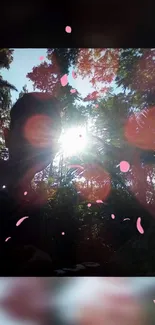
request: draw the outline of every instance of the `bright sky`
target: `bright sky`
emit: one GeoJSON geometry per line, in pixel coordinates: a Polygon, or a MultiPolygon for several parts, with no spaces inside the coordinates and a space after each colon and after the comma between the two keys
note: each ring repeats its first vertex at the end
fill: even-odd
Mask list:
{"type": "MultiPolygon", "coordinates": [[[[44,57],[45,61],[49,62],[46,58],[46,51],[48,50],[41,48],[43,49],[15,49],[13,55],[14,59],[11,65],[9,70],[5,69],[2,69],[1,72],[3,79],[6,80],[12,84],[17,88],[19,92],[21,91],[23,86],[26,84],[29,92],[33,91],[33,85],[32,83],[26,76],[28,72],[31,72],[33,67],[38,65],[42,62],[39,57],[44,57]]],[[[83,81],[81,77],[76,78],[78,79],[73,79],[72,76],[71,71],[70,71],[68,79],[69,80],[69,84],[74,88],[84,97],[85,97],[90,93],[94,90],[90,86],[88,78],[86,78],[83,81]]],[[[18,97],[18,93],[12,90],[11,94],[13,103],[15,102],[18,97]]],[[[119,89],[116,91],[116,87],[114,92],[119,92],[121,90],[119,89]]]]}
{"type": "MultiPolygon", "coordinates": [[[[49,62],[46,58],[46,49],[15,49],[13,55],[14,59],[11,65],[9,70],[5,69],[2,69],[1,72],[3,79],[6,80],[14,85],[18,90],[20,92],[25,84],[27,85],[29,92],[33,91],[33,85],[32,83],[26,76],[28,72],[31,72],[33,67],[38,65],[42,62],[40,59],[41,56],[43,56],[45,61],[49,62]]],[[[69,82],[69,83],[72,87],[77,89],[77,91],[82,94],[81,95],[85,97],[86,96],[92,91],[92,89],[87,78],[83,81],[82,78],[72,79],[71,70],[68,78],[69,82]]],[[[12,96],[12,99],[13,103],[15,102],[18,97],[18,94],[14,91],[11,92],[12,96]]]]}

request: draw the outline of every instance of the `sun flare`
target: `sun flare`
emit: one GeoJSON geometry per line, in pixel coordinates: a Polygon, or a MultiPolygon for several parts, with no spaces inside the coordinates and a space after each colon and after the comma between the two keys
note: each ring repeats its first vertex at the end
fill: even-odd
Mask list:
{"type": "Polygon", "coordinates": [[[59,141],[60,143],[61,148],[65,156],[71,156],[83,151],[86,147],[87,143],[86,129],[83,127],[74,127],[76,128],[71,128],[62,133],[62,134],[59,141]]]}

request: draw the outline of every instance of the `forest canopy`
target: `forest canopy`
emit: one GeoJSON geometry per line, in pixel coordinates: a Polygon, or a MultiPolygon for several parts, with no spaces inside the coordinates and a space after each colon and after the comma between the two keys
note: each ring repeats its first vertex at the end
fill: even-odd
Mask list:
{"type": "MultiPolygon", "coordinates": [[[[48,48],[46,52],[46,58],[27,72],[27,79],[32,82],[34,91],[47,92],[59,99],[61,103],[61,111],[62,131],[56,156],[51,159],[50,165],[35,176],[32,182],[32,187],[36,190],[46,192],[48,199],[48,205],[45,212],[52,211],[66,207],[75,218],[86,220],[91,223],[95,215],[100,219],[106,205],[110,215],[114,212],[120,219],[130,214],[134,221],[138,218],[137,211],[143,211],[144,222],[155,215],[155,142],[154,138],[155,134],[155,50],[140,48],[115,49],[101,48],[92,49],[86,48],[48,48]],[[92,91],[84,97],[76,88],[76,83],[79,78],[89,81],[92,91]],[[71,77],[74,82],[74,89],[71,83],[71,77]]],[[[1,159],[9,158],[5,146],[2,131],[4,124],[9,124],[9,114],[12,104],[10,90],[16,91],[15,87],[4,81],[0,70],[0,100],[1,140],[0,144],[1,154],[1,159]]],[[[14,50],[8,49],[0,49],[0,68],[9,69],[13,59],[14,50]]],[[[29,91],[27,85],[23,85],[23,90],[19,93],[19,98],[29,91]]]]}

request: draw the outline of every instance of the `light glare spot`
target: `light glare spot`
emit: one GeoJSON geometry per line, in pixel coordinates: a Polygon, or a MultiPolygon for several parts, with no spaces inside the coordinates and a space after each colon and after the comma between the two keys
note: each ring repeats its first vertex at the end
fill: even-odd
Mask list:
{"type": "Polygon", "coordinates": [[[70,156],[75,155],[80,152],[81,152],[85,149],[87,144],[86,129],[81,127],[75,127],[77,128],[73,128],[69,129],[65,132],[61,136],[59,141],[62,148],[62,150],[65,156],[70,156]]]}

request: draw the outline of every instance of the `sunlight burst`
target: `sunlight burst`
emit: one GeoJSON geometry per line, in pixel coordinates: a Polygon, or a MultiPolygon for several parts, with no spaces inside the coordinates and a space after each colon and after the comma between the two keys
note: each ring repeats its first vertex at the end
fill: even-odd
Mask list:
{"type": "Polygon", "coordinates": [[[62,134],[59,141],[61,146],[61,148],[65,156],[69,156],[76,155],[76,154],[85,150],[87,143],[86,129],[83,127],[77,127],[69,129],[62,134]]]}

